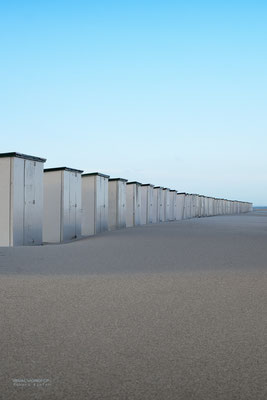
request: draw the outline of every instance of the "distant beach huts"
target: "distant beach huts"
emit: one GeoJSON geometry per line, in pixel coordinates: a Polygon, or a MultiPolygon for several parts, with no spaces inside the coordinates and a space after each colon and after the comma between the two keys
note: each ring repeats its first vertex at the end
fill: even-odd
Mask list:
{"type": "Polygon", "coordinates": [[[0,154],[0,246],[36,245],[44,243],[57,243],[69,241],[80,237],[93,235],[110,230],[114,230],[142,225],[210,216],[246,213],[252,211],[252,203],[233,200],[229,200],[182,192],[149,184],[142,184],[136,181],[130,182],[123,178],[111,178],[107,175],[97,172],[83,174],[82,170],[66,167],[42,169],[46,159],[13,152],[0,154]]]}

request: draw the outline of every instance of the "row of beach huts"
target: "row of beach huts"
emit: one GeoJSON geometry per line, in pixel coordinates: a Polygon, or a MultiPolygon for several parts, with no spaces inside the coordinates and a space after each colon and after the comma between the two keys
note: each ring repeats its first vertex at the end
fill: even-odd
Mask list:
{"type": "Polygon", "coordinates": [[[42,169],[46,159],[18,153],[1,153],[0,158],[0,246],[13,246],[49,243],[59,243],[83,236],[90,236],[104,231],[155,223],[219,215],[246,213],[252,210],[252,203],[214,198],[196,194],[181,193],[171,189],[137,182],[129,182],[125,179],[119,178],[111,178],[107,175],[97,172],[84,174],[81,170],[65,167],[42,169]]]}

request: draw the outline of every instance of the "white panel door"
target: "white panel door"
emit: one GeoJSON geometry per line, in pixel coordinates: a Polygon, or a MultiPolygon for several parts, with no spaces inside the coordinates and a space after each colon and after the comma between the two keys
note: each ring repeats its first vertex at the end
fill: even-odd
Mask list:
{"type": "Polygon", "coordinates": [[[159,189],[159,195],[158,193],[159,197],[159,222],[163,222],[164,220],[164,203],[163,190],[161,189],[159,189]]]}
{"type": "Polygon", "coordinates": [[[104,231],[105,229],[105,181],[104,177],[99,176],[100,188],[99,194],[100,204],[100,232],[104,231]]]}
{"type": "Polygon", "coordinates": [[[146,222],[147,224],[151,223],[151,218],[152,214],[151,207],[152,203],[151,196],[151,187],[149,186],[147,186],[147,215],[146,222]]]}
{"type": "Polygon", "coordinates": [[[11,233],[11,242],[13,237],[13,246],[19,246],[24,245],[24,226],[25,212],[24,214],[25,206],[25,186],[24,188],[25,180],[25,160],[21,158],[13,158],[12,162],[13,168],[13,174],[11,174],[11,184],[13,187],[13,222],[11,223],[13,230],[13,236],[11,233]]]}
{"type": "Polygon", "coordinates": [[[174,209],[173,194],[173,192],[169,192],[169,205],[170,203],[169,210],[169,219],[171,222],[174,218],[173,219],[174,209]]]}
{"type": "Polygon", "coordinates": [[[79,186],[80,178],[80,174],[76,172],[77,173],[73,173],[73,189],[74,195],[73,202],[74,200],[73,208],[74,206],[75,225],[74,223],[75,231],[75,238],[79,237],[81,232],[80,231],[80,216],[79,212],[80,208],[79,206],[80,188],[80,184],[79,186]]]}
{"type": "Polygon", "coordinates": [[[166,212],[165,216],[165,220],[168,221],[170,220],[170,192],[169,190],[165,190],[165,214],[166,212]]]}
{"type": "Polygon", "coordinates": [[[77,237],[77,232],[76,228],[77,224],[76,215],[77,205],[76,201],[77,187],[77,177],[78,173],[74,172],[70,172],[69,174],[70,184],[69,195],[69,199],[70,223],[70,231],[71,239],[77,237]]]}
{"type": "Polygon", "coordinates": [[[148,198],[148,187],[146,186],[142,186],[141,189],[141,224],[146,224],[147,222],[147,218],[148,202],[147,204],[148,198]]]}
{"type": "Polygon", "coordinates": [[[79,173],[77,173],[75,177],[75,231],[76,237],[80,237],[81,235],[81,197],[82,193],[81,184],[81,174],[79,173]]]}
{"type": "Polygon", "coordinates": [[[148,214],[147,223],[153,223],[153,187],[148,187],[148,214]]]}
{"type": "Polygon", "coordinates": [[[122,228],[126,227],[126,182],[121,181],[119,182],[118,183],[118,224],[120,228],[122,228]]]}
{"type": "Polygon", "coordinates": [[[177,203],[176,218],[177,220],[181,220],[184,219],[184,206],[185,196],[184,194],[181,194],[177,195],[177,203]]]}
{"type": "Polygon", "coordinates": [[[139,185],[135,185],[136,188],[135,193],[135,200],[136,204],[135,211],[135,225],[140,225],[141,223],[141,186],[139,185]]]}
{"type": "Polygon", "coordinates": [[[24,178],[24,198],[25,202],[24,209],[24,245],[37,244],[42,243],[42,187],[43,186],[42,179],[42,164],[35,161],[29,160],[25,160],[24,165],[24,169],[25,173],[24,178]]]}
{"type": "Polygon", "coordinates": [[[69,171],[64,171],[62,172],[63,178],[62,184],[63,200],[64,198],[63,205],[63,210],[62,214],[63,216],[61,224],[62,224],[61,229],[61,241],[69,240],[72,239],[73,235],[72,220],[71,212],[70,199],[70,175],[69,171]]]}
{"type": "Polygon", "coordinates": [[[177,210],[177,192],[173,192],[173,220],[176,220],[177,210]]]}
{"type": "Polygon", "coordinates": [[[96,200],[95,207],[95,233],[97,233],[101,232],[101,228],[102,224],[101,225],[102,213],[103,196],[102,189],[101,178],[100,176],[96,176],[95,179],[95,196],[96,200]]]}
{"type": "Polygon", "coordinates": [[[119,182],[117,181],[109,181],[108,183],[109,197],[109,213],[108,218],[109,230],[113,230],[118,228],[118,192],[119,182]]]}
{"type": "Polygon", "coordinates": [[[100,214],[99,227],[99,232],[107,231],[108,227],[108,214],[107,216],[108,210],[108,179],[104,177],[100,176],[98,177],[99,185],[99,192],[98,192],[100,211],[99,209],[100,214]]]}
{"type": "Polygon", "coordinates": [[[64,236],[64,240],[70,240],[79,237],[81,234],[81,177],[79,173],[74,171],[65,171],[64,176],[64,236]]]}
{"type": "Polygon", "coordinates": [[[129,227],[135,226],[134,225],[134,211],[135,207],[134,198],[134,190],[133,185],[127,185],[126,188],[126,226],[129,227]]]}
{"type": "MultiPolygon", "coordinates": [[[[12,192],[12,175],[11,169],[12,163],[12,159],[8,158],[1,158],[0,161],[0,214],[0,246],[13,246],[12,235],[13,228],[12,221],[12,210],[11,212],[12,192]]],[[[20,236],[20,240],[23,241],[23,232],[20,236]]],[[[22,203],[23,205],[24,199],[22,195],[22,203]]],[[[22,213],[23,216],[23,210],[22,213]]]]}
{"type": "Polygon", "coordinates": [[[137,219],[138,221],[137,208],[136,189],[136,185],[132,185],[132,205],[133,221],[133,226],[137,225],[136,224],[137,219]]]}
{"type": "Polygon", "coordinates": [[[157,223],[158,221],[158,189],[153,189],[153,223],[157,223]]]}
{"type": "Polygon", "coordinates": [[[104,194],[104,197],[103,202],[104,200],[103,209],[103,231],[107,231],[108,229],[108,178],[104,178],[103,176],[104,194]]]}

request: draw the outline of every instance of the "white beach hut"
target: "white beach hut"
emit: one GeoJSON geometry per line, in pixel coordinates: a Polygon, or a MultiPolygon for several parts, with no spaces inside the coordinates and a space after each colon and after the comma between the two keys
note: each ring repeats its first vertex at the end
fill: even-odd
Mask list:
{"type": "Polygon", "coordinates": [[[135,182],[127,182],[126,187],[126,226],[129,227],[140,225],[141,221],[141,183],[139,182],[133,181],[135,182]]]}
{"type": "Polygon", "coordinates": [[[82,175],[82,235],[87,236],[96,234],[102,232],[107,231],[109,226],[109,176],[98,172],[94,172],[92,173],[87,173],[82,175]]]}
{"type": "Polygon", "coordinates": [[[184,219],[184,213],[185,199],[185,195],[187,195],[183,192],[179,193],[178,191],[177,195],[177,199],[176,216],[176,220],[180,220],[184,219]]]}
{"type": "Polygon", "coordinates": [[[177,191],[175,190],[170,190],[170,214],[169,219],[172,221],[176,220],[177,210],[177,191]]]}
{"type": "Polygon", "coordinates": [[[153,212],[154,214],[153,197],[153,191],[154,185],[148,184],[142,184],[141,187],[141,225],[153,223],[154,219],[153,212]]]}
{"type": "Polygon", "coordinates": [[[108,203],[109,225],[109,229],[114,230],[124,228],[126,227],[126,186],[127,180],[120,178],[113,178],[108,180],[108,203]]]}
{"type": "Polygon", "coordinates": [[[163,188],[163,199],[164,217],[164,221],[169,221],[170,219],[170,189],[168,188],[163,188]]]}
{"type": "Polygon", "coordinates": [[[153,216],[153,222],[157,222],[156,223],[165,221],[164,220],[164,202],[163,191],[163,187],[157,186],[153,188],[153,205],[154,209],[153,216]]]}
{"type": "Polygon", "coordinates": [[[185,204],[184,215],[184,219],[190,219],[191,217],[192,202],[192,198],[191,194],[187,193],[186,192],[185,199],[185,204]]]}
{"type": "Polygon", "coordinates": [[[81,233],[81,173],[84,171],[66,167],[61,167],[57,168],[44,169],[44,212],[43,235],[44,242],[61,242],[80,237],[81,233]]]}
{"type": "Polygon", "coordinates": [[[0,246],[13,246],[42,244],[43,203],[43,165],[46,159],[14,152],[10,153],[0,153],[0,246]]]}

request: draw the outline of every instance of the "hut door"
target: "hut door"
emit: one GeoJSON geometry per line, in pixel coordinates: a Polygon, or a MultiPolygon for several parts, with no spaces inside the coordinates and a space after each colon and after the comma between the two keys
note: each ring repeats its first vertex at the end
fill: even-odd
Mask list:
{"type": "Polygon", "coordinates": [[[77,182],[76,184],[77,178],[77,173],[73,172],[69,173],[70,179],[70,185],[69,189],[70,197],[70,223],[72,234],[71,233],[72,238],[76,238],[77,236],[77,231],[76,227],[77,223],[77,213],[76,200],[77,182]]]}
{"type": "Polygon", "coordinates": [[[35,238],[36,236],[34,231],[36,226],[36,209],[35,186],[35,182],[36,178],[35,174],[36,166],[36,162],[29,160],[25,160],[24,163],[24,210],[23,233],[23,245],[30,245],[35,243],[35,238]]]}

